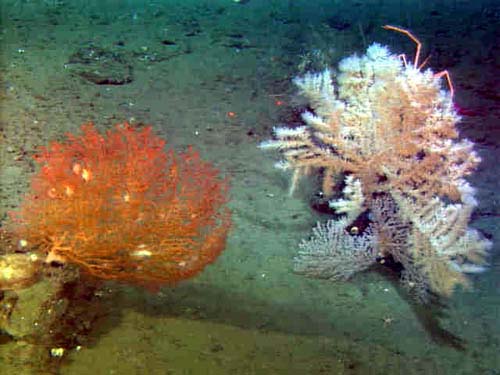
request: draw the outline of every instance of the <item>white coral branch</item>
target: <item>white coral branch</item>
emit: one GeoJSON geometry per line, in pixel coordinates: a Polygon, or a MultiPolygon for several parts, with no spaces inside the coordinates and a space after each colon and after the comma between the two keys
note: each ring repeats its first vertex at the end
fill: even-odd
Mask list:
{"type": "Polygon", "coordinates": [[[364,210],[364,198],[361,185],[361,181],[359,179],[355,179],[351,174],[345,177],[345,186],[343,190],[343,194],[344,198],[329,201],[329,206],[334,209],[337,214],[345,214],[347,223],[352,223],[364,210]]]}
{"type": "Polygon", "coordinates": [[[339,220],[330,220],[324,224],[320,223],[313,229],[313,234],[311,239],[302,241],[299,245],[300,250],[294,260],[294,272],[305,275],[309,277],[336,280],[347,280],[355,273],[364,270],[369,267],[375,262],[378,251],[376,238],[372,232],[368,229],[361,235],[350,235],[346,230],[347,222],[343,219],[339,220]]]}

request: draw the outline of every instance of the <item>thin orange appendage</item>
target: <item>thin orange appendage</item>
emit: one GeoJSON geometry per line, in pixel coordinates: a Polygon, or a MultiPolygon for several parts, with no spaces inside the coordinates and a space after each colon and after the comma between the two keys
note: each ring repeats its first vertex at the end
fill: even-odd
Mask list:
{"type": "Polygon", "coordinates": [[[388,25],[384,25],[383,28],[387,30],[391,30],[396,31],[402,33],[406,35],[413,41],[416,43],[416,51],[414,61],[414,67],[418,69],[418,64],[420,56],[421,47],[421,43],[409,30],[401,28],[396,26],[388,25]]]}
{"type": "Polygon", "coordinates": [[[449,88],[451,97],[453,98],[454,94],[454,89],[450,74],[449,73],[447,70],[443,70],[443,71],[436,73],[434,76],[438,78],[442,78],[443,76],[446,78],[449,88]]]}
{"type": "Polygon", "coordinates": [[[427,64],[431,56],[432,55],[428,55],[423,62],[419,65],[417,69],[420,70],[427,64]]]}
{"type": "Polygon", "coordinates": [[[406,55],[404,53],[399,55],[398,54],[398,58],[402,60],[404,66],[406,67],[407,65],[406,55]]]}
{"type": "MultiPolygon", "coordinates": [[[[429,56],[424,60],[422,64],[418,65],[419,61],[421,49],[421,43],[418,38],[415,37],[409,30],[395,26],[389,25],[384,25],[383,28],[387,30],[397,31],[404,34],[410,38],[411,40],[415,42],[417,46],[415,56],[414,63],[414,67],[419,70],[423,68],[427,63],[430,57],[429,56]]],[[[434,76],[438,78],[445,76],[448,84],[452,99],[454,94],[454,89],[450,74],[446,69],[442,71],[437,73],[434,76]]],[[[404,55],[400,55],[402,59],[404,64],[406,65],[406,60],[404,55]]]]}

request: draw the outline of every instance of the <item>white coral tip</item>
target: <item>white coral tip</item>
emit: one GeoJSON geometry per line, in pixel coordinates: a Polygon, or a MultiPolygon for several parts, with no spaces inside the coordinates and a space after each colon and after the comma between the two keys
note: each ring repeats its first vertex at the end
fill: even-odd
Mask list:
{"type": "Polygon", "coordinates": [[[366,54],[367,57],[372,60],[385,59],[389,57],[390,55],[388,48],[377,43],[372,43],[368,48],[366,54]]]}
{"type": "Polygon", "coordinates": [[[267,140],[260,143],[259,142],[258,148],[263,149],[279,148],[279,143],[274,140],[267,140]]]}
{"type": "Polygon", "coordinates": [[[306,127],[304,126],[300,126],[295,128],[283,127],[276,127],[273,129],[276,136],[279,138],[293,137],[300,136],[306,133],[307,131],[306,127]]]}
{"type": "Polygon", "coordinates": [[[464,204],[474,207],[478,204],[477,200],[474,198],[475,190],[468,182],[464,180],[459,183],[458,187],[457,187],[461,195],[461,199],[464,204]]]}
{"type": "Polygon", "coordinates": [[[353,72],[357,72],[361,71],[361,59],[357,56],[351,56],[341,60],[339,64],[339,70],[346,73],[353,72]]]}
{"type": "Polygon", "coordinates": [[[486,267],[470,263],[467,263],[459,264],[453,261],[449,263],[452,269],[458,272],[465,273],[481,273],[486,271],[487,269],[486,267]]]}
{"type": "Polygon", "coordinates": [[[291,164],[285,161],[279,161],[275,163],[274,166],[276,169],[287,170],[291,168],[291,164]]]}

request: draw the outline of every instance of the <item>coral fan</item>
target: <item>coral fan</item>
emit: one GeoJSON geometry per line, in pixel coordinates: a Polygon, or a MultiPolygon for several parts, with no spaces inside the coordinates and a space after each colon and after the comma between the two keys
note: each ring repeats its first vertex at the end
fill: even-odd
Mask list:
{"type": "Polygon", "coordinates": [[[136,128],[124,123],[101,135],[92,124],[82,125],[82,135],[67,135],[67,142],[54,142],[34,156],[41,168],[31,181],[31,190],[18,210],[13,213],[11,226],[14,233],[31,247],[45,252],[48,261],[76,264],[84,271],[99,278],[120,280],[153,288],[191,277],[215,260],[224,248],[230,223],[230,213],[226,207],[228,187],[227,180],[219,178],[217,169],[200,159],[199,155],[190,149],[180,154],[164,150],[165,141],[154,135],[150,127],[136,128]]]}
{"type": "Polygon", "coordinates": [[[302,243],[296,261],[296,271],[314,277],[344,279],[367,266],[367,257],[373,261],[390,258],[402,265],[402,281],[425,301],[429,291],[449,297],[456,285],[469,285],[465,274],[484,271],[484,257],[491,244],[475,230],[467,227],[471,214],[477,203],[473,196],[474,191],[464,178],[474,170],[480,159],[472,149],[472,142],[459,138],[455,125],[460,119],[455,112],[451,93],[441,88],[442,74],[434,74],[430,69],[423,71],[416,64],[409,64],[383,46],[372,44],[364,56],[352,56],[341,61],[335,87],[329,70],[316,74],[309,73],[294,81],[313,109],[302,114],[305,125],[293,128],[281,127],[275,128],[276,139],[262,142],[261,149],[280,149],[285,159],[276,165],[280,168],[293,170],[291,193],[300,177],[315,169],[323,171],[323,193],[331,198],[330,205],[342,218],[317,227],[311,239],[302,243]],[[336,178],[344,179],[344,199],[333,199],[336,178]],[[366,230],[359,230],[355,225],[362,215],[370,219],[366,230]]]}

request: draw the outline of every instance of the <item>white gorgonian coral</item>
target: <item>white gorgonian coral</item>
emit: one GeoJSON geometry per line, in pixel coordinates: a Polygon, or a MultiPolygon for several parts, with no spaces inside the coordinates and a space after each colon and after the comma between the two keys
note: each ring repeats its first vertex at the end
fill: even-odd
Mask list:
{"type": "Polygon", "coordinates": [[[469,140],[460,139],[456,125],[460,118],[455,112],[451,93],[443,89],[443,74],[435,74],[429,69],[422,71],[416,62],[410,65],[379,44],[372,44],[364,55],[348,57],[339,63],[339,74],[334,77],[331,70],[308,74],[293,81],[313,109],[302,114],[304,125],[297,128],[276,127],[274,139],[261,144],[262,149],[279,149],[283,156],[282,166],[293,171],[290,193],[295,189],[299,178],[316,170],[322,171],[323,180],[322,191],[328,197],[333,197],[337,181],[345,179],[344,197],[332,199],[331,205],[343,218],[319,225],[310,240],[302,243],[295,268],[306,275],[325,278],[330,271],[332,279],[344,279],[367,266],[369,257],[393,258],[403,266],[403,280],[411,287],[415,285],[441,295],[450,296],[457,285],[469,285],[466,273],[476,273],[485,270],[485,257],[491,243],[469,226],[472,211],[477,204],[472,189],[465,179],[481,161],[469,140]],[[345,228],[364,214],[371,219],[366,231],[353,237],[345,228]],[[367,257],[359,255],[365,250],[367,257]]]}

